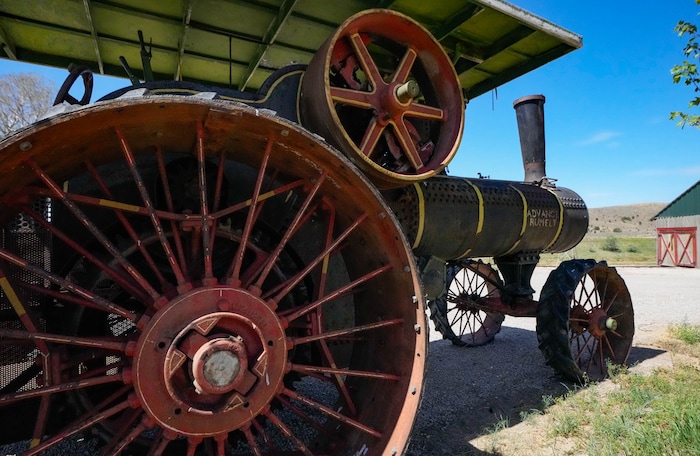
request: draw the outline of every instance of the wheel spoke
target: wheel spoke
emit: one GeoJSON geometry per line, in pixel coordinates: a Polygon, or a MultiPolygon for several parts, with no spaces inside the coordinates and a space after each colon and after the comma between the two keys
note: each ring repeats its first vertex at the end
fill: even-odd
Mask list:
{"type": "Polygon", "coordinates": [[[358,286],[363,284],[370,280],[391,269],[391,265],[386,265],[378,268],[338,288],[332,292],[317,300],[308,304],[288,315],[282,321],[290,322],[299,318],[318,308],[326,303],[344,296],[358,286]]]}
{"type": "Polygon", "coordinates": [[[392,82],[406,82],[415,62],[417,58],[417,54],[416,50],[411,47],[408,47],[398,66],[396,71],[392,79],[392,82]]]}
{"type": "Polygon", "coordinates": [[[305,455],[309,456],[313,456],[313,454],[301,440],[271,411],[265,414],[266,418],[276,427],[281,431],[283,435],[287,437],[295,446],[298,449],[305,455]]]}
{"type": "Polygon", "coordinates": [[[141,196],[144,205],[148,212],[150,220],[164,250],[170,267],[176,278],[178,286],[183,286],[186,282],[185,278],[167,239],[163,228],[148,191],[138,170],[134,156],[130,146],[121,128],[117,126],[116,131],[121,149],[123,153],[132,176],[141,196]]]}
{"type": "MultiPolygon", "coordinates": [[[[157,146],[156,151],[156,156],[158,164],[158,168],[159,176],[161,180],[167,208],[169,212],[174,214],[174,204],[169,179],[167,174],[162,151],[160,146],[157,146]]],[[[171,219],[170,221],[170,227],[174,240],[180,269],[182,270],[184,275],[188,275],[187,263],[180,233],[177,227],[176,221],[171,219]]],[[[160,213],[159,217],[164,218],[160,213]]]]}
{"type": "Polygon", "coordinates": [[[372,87],[376,90],[378,84],[383,83],[382,78],[376,65],[364,42],[358,33],[354,33],[349,36],[351,45],[354,50],[361,67],[372,87]]]}
{"type": "Polygon", "coordinates": [[[155,436],[149,449],[148,456],[159,456],[164,454],[166,447],[171,443],[173,439],[168,437],[165,432],[161,429],[156,436],[155,436]]]}
{"type": "Polygon", "coordinates": [[[102,451],[103,455],[121,454],[121,452],[143,432],[152,426],[147,426],[144,419],[139,420],[139,418],[143,418],[144,414],[143,410],[139,409],[133,409],[126,412],[123,417],[121,427],[115,435],[110,444],[105,447],[102,451]],[[133,425],[138,421],[140,422],[136,425],[133,425]]]}
{"type": "MultiPolygon", "coordinates": [[[[267,297],[277,294],[270,299],[277,303],[285,296],[315,268],[326,261],[326,260],[347,238],[351,234],[358,228],[367,217],[367,214],[363,214],[351,223],[345,231],[339,235],[337,239],[328,245],[302,270],[288,281],[279,285],[262,296],[267,297]]],[[[385,270],[384,268],[378,268],[380,269],[370,273],[368,279],[385,270]]],[[[318,306],[310,307],[307,306],[308,310],[313,310],[318,306]]],[[[337,290],[334,294],[338,297],[337,290]]]]}
{"type": "Polygon", "coordinates": [[[405,124],[406,120],[401,120],[393,124],[395,133],[395,137],[409,162],[416,171],[420,171],[424,166],[424,164],[414,141],[410,133],[405,124]]]}
{"type": "Polygon", "coordinates": [[[0,329],[0,338],[20,340],[30,340],[85,347],[101,348],[107,350],[120,352],[124,352],[127,347],[127,342],[116,338],[99,338],[101,339],[55,334],[42,333],[37,330],[29,331],[24,331],[5,329],[0,329]]]}
{"type": "Polygon", "coordinates": [[[446,121],[446,115],[444,110],[413,101],[404,113],[404,117],[436,121],[446,121]]]}
{"type": "Polygon", "coordinates": [[[604,336],[602,339],[604,340],[605,344],[606,347],[609,352],[613,362],[619,362],[616,358],[618,357],[617,356],[607,336],[604,336]]]}
{"type": "Polygon", "coordinates": [[[380,439],[383,435],[378,431],[346,416],[341,414],[330,408],[286,388],[281,392],[284,395],[300,402],[340,422],[353,427],[367,434],[380,439]]]}
{"type": "Polygon", "coordinates": [[[78,253],[89,261],[113,280],[126,291],[133,295],[142,302],[147,302],[149,296],[133,282],[119,271],[110,267],[81,245],[59,229],[53,224],[46,221],[46,219],[31,209],[32,208],[25,207],[22,212],[27,215],[35,221],[59,240],[66,244],[69,248],[78,253]]]}
{"type": "Polygon", "coordinates": [[[84,380],[70,381],[59,384],[39,387],[32,390],[14,393],[4,394],[0,396],[0,404],[7,405],[19,401],[31,398],[62,392],[76,390],[104,384],[123,381],[122,375],[105,375],[105,376],[89,378],[84,380]]]}
{"type": "Polygon", "coordinates": [[[245,436],[246,440],[253,452],[254,456],[262,456],[262,452],[255,439],[251,431],[250,425],[247,425],[242,428],[242,430],[245,436]]]}
{"type": "Polygon", "coordinates": [[[395,381],[400,379],[400,377],[395,375],[368,371],[361,371],[349,369],[327,367],[292,364],[291,366],[291,370],[296,372],[308,374],[313,373],[345,375],[353,377],[370,378],[395,381]]]}
{"type": "MultiPolygon", "coordinates": [[[[31,306],[26,305],[12,286],[6,274],[4,265],[0,264],[0,287],[13,309],[19,320],[29,333],[38,333],[38,320],[33,314],[31,306]]],[[[48,355],[49,349],[44,340],[37,339],[36,345],[43,355],[48,355]]]]}
{"type": "MultiPolygon", "coordinates": [[[[152,273],[155,274],[162,287],[167,282],[160,272],[154,261],[143,243],[139,242],[139,238],[137,233],[120,208],[114,207],[112,209],[122,225],[137,247],[149,266],[152,273]]],[[[113,194],[92,164],[88,162],[86,165],[88,170],[95,180],[105,196],[111,200],[114,200],[113,194]]],[[[108,271],[105,267],[104,271],[108,271]]]]}
{"type": "Polygon", "coordinates": [[[371,94],[364,91],[338,87],[331,87],[330,90],[331,97],[334,102],[339,104],[369,110],[373,109],[372,101],[375,97],[371,94]]]}
{"type": "Polygon", "coordinates": [[[371,158],[382,135],[386,131],[386,127],[378,122],[378,120],[375,115],[370,121],[366,129],[359,148],[364,155],[371,158]]]}
{"type": "Polygon", "coordinates": [[[282,238],[275,249],[267,260],[265,267],[258,277],[254,286],[260,290],[264,281],[267,277],[278,259],[282,251],[298,228],[300,223],[326,177],[326,174],[321,174],[317,179],[313,187],[308,193],[297,213],[294,219],[290,224],[282,238]]]}
{"type": "MultiPolygon", "coordinates": [[[[131,312],[86,290],[55,274],[28,263],[21,258],[3,249],[0,249],[0,258],[52,283],[72,292],[84,300],[83,302],[86,307],[91,307],[96,308],[119,315],[131,321],[137,321],[139,317],[131,312]]],[[[18,298],[14,299],[17,295],[12,289],[8,298],[12,295],[11,302],[19,308],[18,316],[26,312],[26,308],[18,298]]],[[[0,286],[9,286],[9,282],[4,281],[0,281],[0,286]]]]}
{"type": "Polygon", "coordinates": [[[393,319],[374,323],[346,328],[333,331],[328,331],[302,337],[292,337],[290,341],[294,346],[317,341],[349,336],[355,334],[366,331],[383,328],[396,325],[400,325],[404,323],[404,319],[393,319]]]}
{"type": "Polygon", "coordinates": [[[30,448],[35,447],[40,444],[41,440],[45,433],[48,422],[51,400],[51,396],[43,396],[40,401],[39,410],[37,414],[37,419],[30,443],[30,448]]]}
{"type": "Polygon", "coordinates": [[[41,453],[68,438],[99,423],[104,421],[113,416],[123,411],[129,407],[128,403],[124,401],[100,413],[94,413],[88,418],[82,421],[76,423],[57,434],[55,436],[44,441],[23,454],[27,456],[32,456],[41,453]]]}
{"type": "Polygon", "coordinates": [[[240,283],[240,274],[246,247],[254,225],[257,215],[257,209],[260,198],[260,195],[273,143],[272,136],[268,140],[261,162],[252,196],[250,200],[250,205],[244,227],[240,243],[231,266],[230,271],[227,275],[233,283],[240,283]]]}
{"type": "MultiPolygon", "coordinates": [[[[197,132],[196,151],[199,191],[199,195],[201,224],[201,232],[204,268],[204,273],[203,282],[206,284],[213,284],[217,282],[213,274],[212,263],[212,240],[209,213],[209,205],[207,193],[208,189],[206,177],[206,161],[204,149],[204,130],[200,121],[197,125],[197,132]]],[[[166,250],[167,254],[172,255],[172,251],[166,250]]],[[[173,259],[172,264],[179,266],[173,259]]],[[[180,272],[184,284],[184,276],[180,272]]],[[[178,285],[183,285],[179,281],[178,285]]]]}
{"type": "Polygon", "coordinates": [[[58,198],[89,231],[95,238],[132,277],[147,293],[155,302],[159,299],[160,295],[134,266],[130,264],[124,256],[99,228],[73,203],[61,189],[56,182],[51,179],[36,163],[29,161],[27,163],[35,173],[47,186],[52,193],[54,197],[58,198]]]}

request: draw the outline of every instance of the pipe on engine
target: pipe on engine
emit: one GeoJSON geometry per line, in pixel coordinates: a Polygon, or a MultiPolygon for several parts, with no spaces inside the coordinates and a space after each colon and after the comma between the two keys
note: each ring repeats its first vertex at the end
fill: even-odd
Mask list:
{"type": "Polygon", "coordinates": [[[516,119],[518,127],[524,171],[524,182],[539,182],[546,176],[545,163],[544,107],[545,99],[544,95],[530,95],[518,99],[514,101],[513,105],[516,112],[516,119]]]}
{"type": "Polygon", "coordinates": [[[585,235],[588,227],[588,213],[586,205],[579,195],[566,188],[536,185],[529,183],[483,179],[470,179],[448,176],[437,176],[384,195],[396,215],[416,255],[423,256],[435,256],[448,261],[471,257],[496,257],[513,255],[526,252],[541,252],[552,253],[563,252],[577,245],[585,235]]]}

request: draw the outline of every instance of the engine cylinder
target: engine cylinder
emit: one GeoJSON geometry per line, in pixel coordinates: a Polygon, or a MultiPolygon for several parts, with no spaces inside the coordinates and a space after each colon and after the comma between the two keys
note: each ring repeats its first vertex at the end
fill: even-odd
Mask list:
{"type": "Polygon", "coordinates": [[[434,256],[447,260],[471,257],[499,257],[525,252],[539,252],[554,253],[566,251],[578,244],[584,236],[588,227],[588,213],[586,205],[579,195],[566,188],[540,186],[528,183],[482,179],[471,179],[447,176],[438,176],[386,194],[386,198],[398,218],[415,254],[422,256],[434,256]]]}

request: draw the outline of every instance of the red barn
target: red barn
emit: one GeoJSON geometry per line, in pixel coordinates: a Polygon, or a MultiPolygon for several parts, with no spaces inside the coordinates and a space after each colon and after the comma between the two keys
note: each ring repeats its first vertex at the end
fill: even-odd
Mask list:
{"type": "Polygon", "coordinates": [[[698,267],[697,252],[697,233],[700,226],[700,181],[698,181],[653,217],[657,232],[657,264],[661,266],[669,266],[698,267]]]}

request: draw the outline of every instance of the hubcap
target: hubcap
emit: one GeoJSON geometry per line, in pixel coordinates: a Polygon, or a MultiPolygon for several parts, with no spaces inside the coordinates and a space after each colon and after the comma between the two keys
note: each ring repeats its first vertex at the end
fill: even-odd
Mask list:
{"type": "Polygon", "coordinates": [[[280,387],[287,359],[284,330],[274,311],[261,299],[243,290],[222,286],[212,286],[193,290],[176,298],[155,314],[147,324],[138,342],[134,362],[134,384],[137,397],[148,414],[163,427],[183,435],[196,436],[212,436],[238,429],[255,417],[271,400],[280,387]]]}

